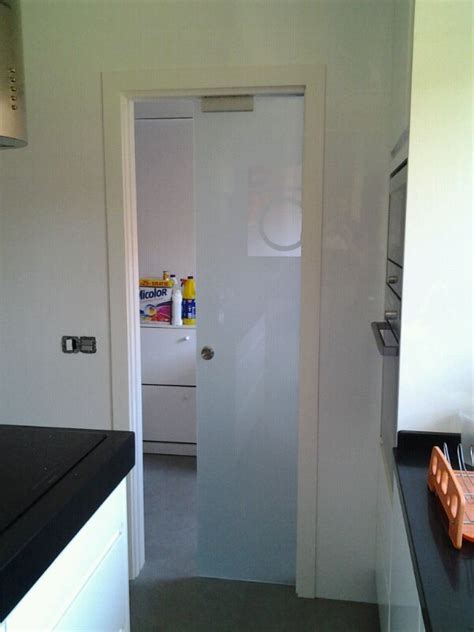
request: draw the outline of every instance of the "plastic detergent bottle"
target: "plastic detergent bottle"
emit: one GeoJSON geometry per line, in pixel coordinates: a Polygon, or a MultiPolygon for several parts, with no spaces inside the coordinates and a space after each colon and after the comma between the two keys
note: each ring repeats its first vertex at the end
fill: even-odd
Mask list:
{"type": "Polygon", "coordinates": [[[170,281],[172,284],[173,289],[174,287],[178,286],[178,281],[175,274],[171,274],[170,277],[170,281]]]}
{"type": "Polygon", "coordinates": [[[183,298],[180,286],[177,284],[175,284],[172,291],[172,325],[183,325],[182,314],[182,306],[183,298]]]}
{"type": "Polygon", "coordinates": [[[195,281],[193,276],[188,276],[188,277],[184,284],[183,291],[182,311],[183,325],[196,325],[196,296],[195,281]]]}

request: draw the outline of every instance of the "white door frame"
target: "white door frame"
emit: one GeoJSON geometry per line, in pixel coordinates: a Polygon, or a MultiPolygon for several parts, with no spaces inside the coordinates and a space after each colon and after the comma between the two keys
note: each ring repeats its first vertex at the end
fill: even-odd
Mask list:
{"type": "Polygon", "coordinates": [[[110,72],[102,74],[109,288],[111,362],[112,429],[134,431],[136,439],[136,466],[129,476],[127,487],[130,542],[130,577],[136,577],[144,564],[144,531],[140,348],[138,294],[138,275],[134,143],[134,101],[162,97],[198,96],[267,93],[304,93],[304,125],[302,223],[300,346],[297,523],[296,591],[300,597],[316,596],[317,445],[319,402],[319,352],[323,182],[323,164],[325,77],[324,66],[262,66],[261,67],[169,68],[110,72]]]}

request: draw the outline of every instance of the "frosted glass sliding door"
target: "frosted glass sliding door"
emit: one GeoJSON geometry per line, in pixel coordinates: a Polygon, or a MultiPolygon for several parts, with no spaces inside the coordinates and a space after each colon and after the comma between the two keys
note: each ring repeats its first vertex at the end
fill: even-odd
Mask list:
{"type": "Polygon", "coordinates": [[[199,100],[195,109],[195,175],[198,341],[197,382],[198,410],[198,564],[200,575],[274,582],[295,583],[297,460],[301,199],[301,179],[303,132],[303,96],[263,96],[254,98],[254,112],[202,113],[199,100]],[[215,353],[211,360],[201,358],[201,348],[210,346],[215,353]]]}

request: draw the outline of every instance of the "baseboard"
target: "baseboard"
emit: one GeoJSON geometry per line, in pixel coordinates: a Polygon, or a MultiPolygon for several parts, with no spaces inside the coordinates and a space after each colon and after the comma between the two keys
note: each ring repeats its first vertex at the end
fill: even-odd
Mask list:
{"type": "Polygon", "coordinates": [[[196,444],[180,443],[168,443],[144,441],[143,444],[143,452],[149,454],[179,455],[184,456],[196,456],[196,444]]]}

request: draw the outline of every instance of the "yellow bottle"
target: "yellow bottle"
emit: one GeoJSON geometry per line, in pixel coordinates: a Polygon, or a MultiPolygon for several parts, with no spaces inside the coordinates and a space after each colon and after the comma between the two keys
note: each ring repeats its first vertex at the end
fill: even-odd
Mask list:
{"type": "Polygon", "coordinates": [[[196,294],[195,281],[193,276],[188,276],[188,277],[184,284],[183,289],[182,314],[184,325],[196,325],[196,294]]]}

